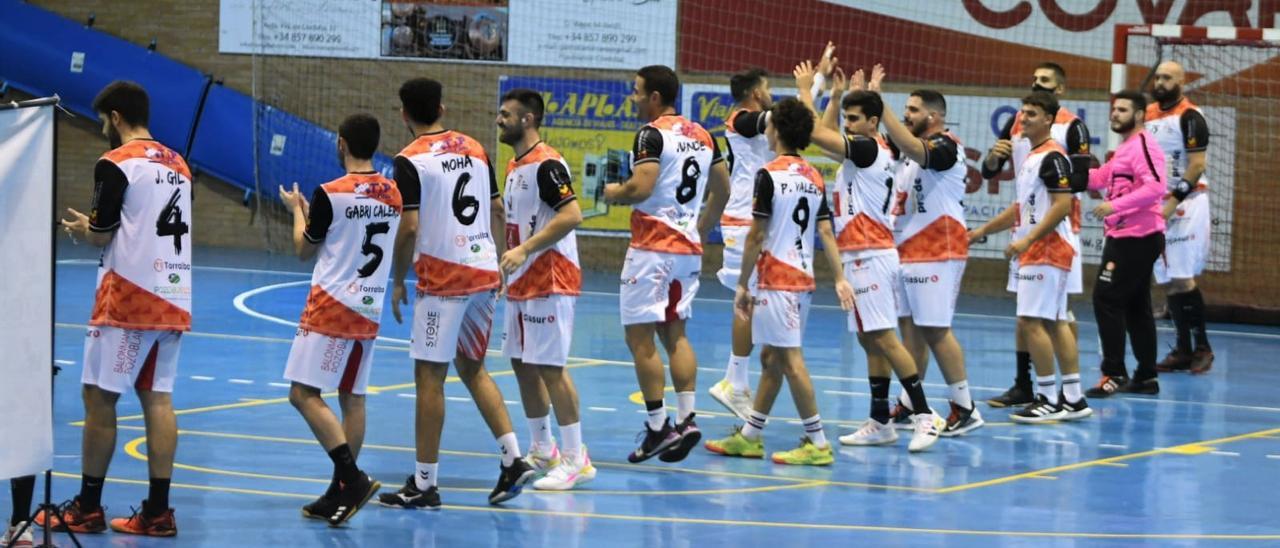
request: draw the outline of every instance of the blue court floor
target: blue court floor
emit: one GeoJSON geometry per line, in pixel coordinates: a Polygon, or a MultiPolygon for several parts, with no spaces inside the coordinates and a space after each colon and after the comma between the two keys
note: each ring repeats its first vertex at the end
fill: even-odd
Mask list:
{"type": "MultiPolygon", "coordinates": [[[[401,511],[369,505],[343,530],[301,518],[297,509],[326,488],[331,465],[287,400],[288,386],[281,376],[309,279],[308,265],[277,256],[199,249],[196,257],[194,331],[184,338],[174,398],[181,430],[172,497],[180,529],[177,539],[138,539],[112,533],[82,538],[86,546],[457,546],[771,546],[1214,545],[1246,543],[1280,545],[1280,521],[1272,504],[1280,487],[1280,382],[1280,329],[1211,325],[1217,361],[1208,376],[1165,375],[1160,396],[1093,400],[1096,416],[1080,423],[1044,426],[1012,425],[1006,412],[980,405],[989,425],[962,438],[941,440],[931,452],[909,456],[904,438],[894,447],[839,448],[836,463],[828,468],[790,468],[765,461],[725,459],[698,449],[679,465],[625,463],[644,418],[617,314],[616,277],[592,273],[578,305],[571,368],[581,394],[584,438],[599,469],[598,479],[579,492],[549,494],[529,491],[499,508],[485,503],[499,468],[494,443],[460,382],[450,382],[440,473],[444,508],[438,512],[401,511]]],[[[84,329],[92,303],[96,256],[82,246],[63,248],[59,264],[56,357],[65,368],[57,379],[55,499],[70,499],[78,488],[81,405],[79,383],[84,329]]],[[[391,489],[402,483],[413,467],[413,390],[407,326],[395,324],[388,311],[372,370],[368,434],[360,465],[391,489]]],[[[830,439],[849,431],[866,416],[869,398],[863,358],[830,294],[817,296],[804,348],[830,439]]],[[[975,399],[985,399],[1005,389],[1013,372],[1012,302],[965,300],[955,328],[966,354],[975,399]]],[[[700,360],[698,419],[705,435],[720,437],[736,422],[704,392],[722,376],[729,346],[730,293],[716,285],[704,284],[689,331],[700,360]]],[[[125,514],[146,495],[146,445],[136,397],[121,398],[119,441],[104,496],[109,516],[125,514]]],[[[785,389],[765,434],[767,450],[790,449],[803,433],[785,389]]],[[[493,350],[487,364],[506,397],[523,447],[529,438],[511,368],[493,350]]],[[[1095,324],[1081,321],[1081,353],[1086,385],[1097,381],[1095,324]]],[[[934,407],[946,409],[946,390],[934,365],[925,383],[934,407]]],[[[1160,331],[1162,351],[1174,335],[1167,326],[1160,331]]],[[[8,515],[8,500],[0,500],[0,515],[8,515]]]]}

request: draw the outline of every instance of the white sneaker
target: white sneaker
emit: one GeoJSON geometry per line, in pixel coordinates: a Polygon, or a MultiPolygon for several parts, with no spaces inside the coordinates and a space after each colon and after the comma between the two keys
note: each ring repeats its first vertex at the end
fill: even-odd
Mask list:
{"type": "Polygon", "coordinates": [[[553,442],[549,447],[536,443],[532,443],[527,454],[524,459],[535,471],[536,476],[540,477],[546,474],[559,465],[562,459],[558,448],[553,442]]]}
{"type": "Polygon", "coordinates": [[[742,420],[748,421],[752,407],[752,399],[750,390],[735,391],[728,379],[723,379],[708,389],[709,394],[718,402],[742,420]]]}
{"type": "Polygon", "coordinates": [[[596,470],[592,464],[585,445],[580,454],[576,456],[563,455],[559,464],[543,477],[534,481],[533,485],[536,490],[566,491],[595,479],[596,470]]]}
{"type": "Polygon", "coordinates": [[[931,412],[913,415],[914,427],[914,433],[909,444],[909,452],[919,452],[927,450],[937,442],[946,425],[946,420],[935,413],[931,412]]]}
{"type": "Polygon", "coordinates": [[[16,535],[17,531],[27,525],[27,522],[20,522],[19,524],[9,527],[4,536],[3,540],[0,544],[6,548],[31,548],[34,544],[34,540],[33,533],[34,525],[26,528],[21,535],[16,535]]]}
{"type": "Polygon", "coordinates": [[[883,424],[873,419],[867,419],[856,432],[838,437],[842,445],[859,446],[868,446],[892,444],[898,440],[899,436],[896,430],[890,424],[883,424]]]}

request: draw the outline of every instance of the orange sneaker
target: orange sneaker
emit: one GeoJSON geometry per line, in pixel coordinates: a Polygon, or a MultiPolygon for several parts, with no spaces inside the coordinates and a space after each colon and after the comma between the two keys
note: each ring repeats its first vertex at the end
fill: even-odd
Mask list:
{"type": "Polygon", "coordinates": [[[142,506],[134,510],[132,515],[127,518],[116,518],[111,520],[110,525],[112,530],[120,533],[146,536],[169,537],[177,535],[176,522],[172,508],[166,510],[158,516],[150,517],[144,515],[141,507],[145,507],[146,501],[144,500],[142,506]]]}
{"type": "Polygon", "coordinates": [[[50,516],[44,511],[39,512],[33,520],[34,525],[38,527],[44,527],[46,522],[50,522],[49,526],[52,530],[62,532],[69,531],[80,534],[93,534],[105,532],[107,527],[105,520],[104,508],[100,506],[96,509],[86,512],[81,506],[79,496],[60,506],[58,514],[50,516]]]}

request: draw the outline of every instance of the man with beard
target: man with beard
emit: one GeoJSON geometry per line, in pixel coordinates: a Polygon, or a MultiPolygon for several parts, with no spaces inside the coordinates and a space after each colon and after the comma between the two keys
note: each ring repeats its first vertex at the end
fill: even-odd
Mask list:
{"type": "Polygon", "coordinates": [[[511,146],[516,156],[508,164],[505,187],[506,251],[501,254],[500,267],[507,278],[503,352],[512,362],[532,436],[527,460],[542,477],[533,482],[536,489],[567,490],[594,479],[596,472],[582,442],[578,393],[566,366],[573,331],[576,297],[581,293],[581,275],[574,229],[582,222],[582,214],[572,188],[567,163],[556,150],[540,139],[539,130],[545,109],[542,95],[530,89],[514,89],[503,95],[496,120],[500,141],[511,146]],[[554,409],[564,446],[558,448],[550,432],[549,413],[554,409]]]}
{"type": "Polygon", "coordinates": [[[1210,371],[1214,357],[1208,340],[1205,322],[1204,299],[1195,279],[1203,270],[1210,250],[1211,216],[1208,182],[1205,174],[1210,133],[1201,110],[1183,95],[1184,69],[1178,62],[1169,61],[1160,64],[1155,71],[1152,95],[1156,102],[1147,106],[1145,126],[1165,152],[1169,168],[1168,193],[1163,210],[1167,225],[1164,254],[1156,263],[1154,273],[1157,284],[1165,286],[1169,309],[1176,327],[1176,346],[1157,366],[1158,371],[1188,371],[1195,375],[1210,371]]]}
{"type": "Polygon", "coordinates": [[[700,125],[676,113],[675,104],[679,91],[679,80],[673,69],[658,64],[640,68],[634,76],[632,101],[645,125],[636,133],[632,175],[627,182],[608,184],[603,191],[606,202],[632,206],[630,246],[621,272],[620,311],[627,343],[634,357],[637,377],[648,414],[640,445],[627,458],[634,464],[658,455],[663,462],[681,462],[702,437],[694,419],[697,360],[685,330],[698,287],[702,263],[702,242],[722,214],[728,197],[728,173],[715,140],[700,125]],[[664,404],[665,374],[654,340],[656,334],[668,352],[671,375],[677,397],[677,421],[673,427],[664,404]]]}
{"type": "MultiPolygon", "coordinates": [[[[1117,93],[1111,105],[1110,126],[1123,140],[1111,160],[1096,169],[1089,170],[1088,190],[1106,190],[1107,200],[1094,208],[1093,213],[1104,221],[1105,238],[1100,268],[1093,292],[1093,301],[1103,355],[1102,376],[1097,386],[1086,391],[1086,397],[1105,398],[1117,392],[1145,394],[1157,394],[1159,390],[1156,367],[1156,332],[1150,304],[1150,280],[1154,264],[1164,247],[1165,220],[1162,214],[1161,201],[1165,193],[1165,157],[1156,140],[1142,125],[1147,105],[1145,97],[1138,91],[1128,90],[1117,93]],[[1126,331],[1133,345],[1133,352],[1138,363],[1133,379],[1129,378],[1124,362],[1126,331]]],[[[1085,169],[1078,159],[1073,159],[1073,170],[1085,169]]]]}
{"type": "MultiPolygon", "coordinates": [[[[982,163],[982,176],[988,179],[994,178],[1003,168],[1007,161],[1012,160],[1014,174],[1021,173],[1023,163],[1034,147],[1024,135],[1023,115],[1021,109],[1004,127],[999,138],[982,163]]],[[[998,408],[1026,405],[1035,402],[1031,376],[1031,357],[1025,340],[1020,330],[1016,338],[1016,374],[1014,384],[1004,393],[987,401],[988,405],[998,408]]],[[[1090,135],[1084,123],[1066,108],[1059,108],[1052,123],[1051,136],[1068,156],[1090,157],[1090,135]]],[[[1070,230],[1064,234],[1075,253],[1067,280],[1067,295],[1078,294],[1083,292],[1081,250],[1079,235],[1081,218],[1079,196],[1073,194],[1068,219],[1070,230]]],[[[1057,63],[1045,62],[1037,66],[1033,73],[1032,92],[1050,92],[1059,99],[1066,91],[1066,71],[1057,63]]],[[[1068,307],[1065,318],[1055,323],[1050,333],[1055,349],[1076,348],[1075,340],[1078,332],[1074,316],[1068,307]]],[[[1064,389],[1073,400],[1079,398],[1080,383],[1078,373],[1064,377],[1064,389]]],[[[1010,262],[1010,273],[1007,291],[1017,293],[1017,259],[1010,262]]]]}

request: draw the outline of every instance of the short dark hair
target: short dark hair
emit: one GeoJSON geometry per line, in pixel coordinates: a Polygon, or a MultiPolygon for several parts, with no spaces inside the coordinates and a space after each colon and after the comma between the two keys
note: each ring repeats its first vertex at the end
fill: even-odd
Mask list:
{"type": "Polygon", "coordinates": [[[92,105],[95,112],[106,115],[113,111],[118,112],[125,123],[131,126],[142,128],[148,127],[149,121],[149,98],[145,89],[135,82],[122,80],[116,80],[102,89],[95,98],[92,105]]]}
{"type": "Polygon", "coordinates": [[[372,159],[378,147],[380,136],[380,128],[378,120],[374,116],[364,113],[357,113],[349,116],[343,120],[339,127],[338,135],[346,142],[348,151],[352,157],[363,160],[372,159]]]}
{"type": "Polygon", "coordinates": [[[679,78],[671,68],[663,65],[651,65],[639,69],[636,74],[644,79],[644,87],[643,91],[646,95],[655,92],[659,93],[663,106],[669,106],[674,105],[679,91],[679,78]]]}
{"type": "Polygon", "coordinates": [[[1134,110],[1145,113],[1148,102],[1146,96],[1140,91],[1132,89],[1127,89],[1115,94],[1112,99],[1112,102],[1119,99],[1129,100],[1134,105],[1134,110]]]}
{"type": "Polygon", "coordinates": [[[787,147],[798,151],[807,148],[811,141],[811,136],[814,126],[814,120],[812,111],[795,97],[788,97],[773,105],[771,109],[770,120],[777,132],[777,138],[787,147]]]}
{"type": "Polygon", "coordinates": [[[422,125],[431,125],[439,119],[443,91],[441,82],[428,78],[421,77],[408,80],[400,87],[399,94],[404,110],[412,122],[422,125]]]}
{"type": "Polygon", "coordinates": [[[755,88],[762,84],[767,76],[767,72],[763,69],[759,68],[752,68],[747,70],[733,75],[730,79],[730,89],[734,101],[740,102],[745,100],[755,88]]]}
{"type": "Polygon", "coordinates": [[[1051,70],[1054,74],[1055,78],[1060,86],[1065,86],[1067,82],[1067,76],[1063,67],[1057,63],[1045,61],[1036,66],[1036,70],[1046,69],[1051,70]]]}
{"type": "Polygon", "coordinates": [[[854,106],[859,107],[863,115],[868,118],[872,117],[883,118],[883,102],[881,96],[877,92],[862,90],[858,90],[844,95],[841,104],[842,109],[847,109],[854,106]]]}
{"type": "Polygon", "coordinates": [[[517,88],[509,91],[502,96],[501,102],[511,101],[515,101],[520,104],[523,109],[529,113],[533,114],[535,127],[540,127],[542,123],[545,106],[544,100],[541,94],[531,89],[525,88],[517,88]]]}
{"type": "Polygon", "coordinates": [[[938,112],[944,116],[946,113],[947,107],[945,97],[939,92],[929,89],[919,89],[912,92],[910,96],[920,98],[925,107],[938,112]]]}
{"type": "Polygon", "coordinates": [[[1033,105],[1041,108],[1050,119],[1055,118],[1060,108],[1060,106],[1056,98],[1053,94],[1042,91],[1036,91],[1022,98],[1022,105],[1033,105]]]}

